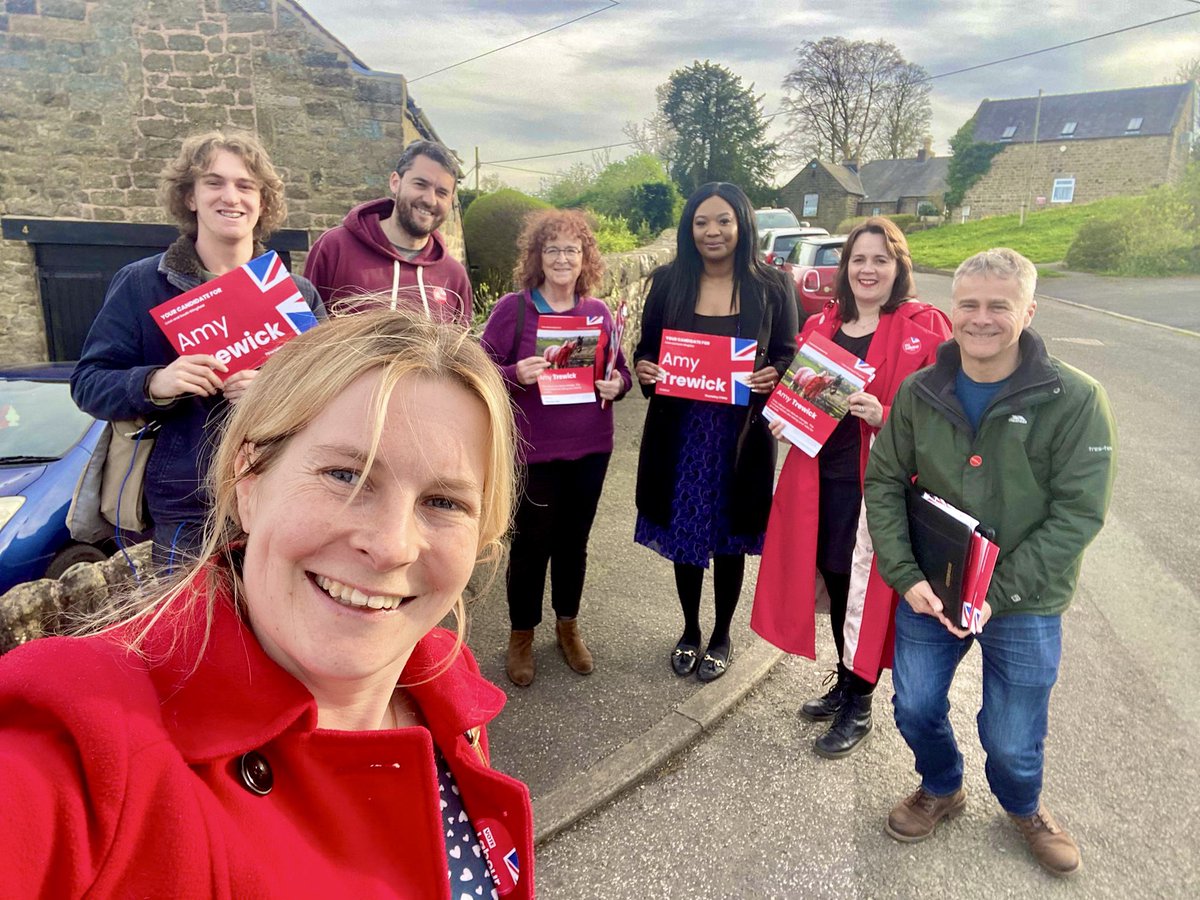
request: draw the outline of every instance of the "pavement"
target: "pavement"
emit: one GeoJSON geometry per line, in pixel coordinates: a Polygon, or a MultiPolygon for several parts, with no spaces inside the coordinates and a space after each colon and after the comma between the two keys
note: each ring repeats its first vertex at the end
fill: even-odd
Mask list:
{"type": "MultiPolygon", "coordinates": [[[[614,452],[590,543],[589,567],[579,625],[596,661],[596,671],[585,678],[569,670],[555,646],[552,610],[547,596],[535,643],[536,679],[530,687],[518,688],[506,679],[504,663],[509,627],[501,571],[490,589],[469,607],[469,642],[486,676],[506,690],[510,701],[489,730],[494,766],[528,783],[533,798],[536,841],[543,844],[635,786],[716,730],[725,714],[764,683],[784,655],[752,634],[747,626],[758,560],[749,558],[741,603],[732,631],[734,654],[728,674],[710,685],[674,676],[668,658],[682,627],[670,562],[633,542],[636,460],[646,402],[636,389],[617,405],[614,452]]],[[[1072,274],[1041,282],[1039,296],[1185,331],[1200,327],[1200,302],[1200,278],[1161,279],[1149,291],[1136,281],[1072,274]]],[[[1055,327],[1050,349],[1061,356],[1070,348],[1081,356],[1080,364],[1109,384],[1122,371],[1105,372],[1096,353],[1091,327],[1080,324],[1055,327]]],[[[817,693],[828,659],[819,664],[805,660],[788,660],[791,701],[817,693]]],[[[918,276],[923,298],[948,308],[949,278],[929,273],[918,276]]],[[[1167,694],[1194,709],[1185,666],[1170,666],[1181,679],[1167,679],[1167,694]]],[[[1166,540],[1164,517],[1139,508],[1142,529],[1166,540]]],[[[707,635],[712,619],[711,577],[705,583],[701,618],[707,635]]],[[[1194,545],[1164,563],[1168,570],[1198,562],[1194,545]]],[[[1116,325],[1113,335],[1144,336],[1145,350],[1155,345],[1154,330],[1126,332],[1116,325]]],[[[1185,640],[1179,642],[1177,662],[1194,657],[1185,640]]],[[[1131,499],[1128,506],[1143,507],[1146,498],[1131,499]]]]}
{"type": "MultiPolygon", "coordinates": [[[[747,637],[725,679],[707,687],[676,681],[666,661],[679,624],[668,564],[632,544],[632,456],[615,459],[594,545],[585,616],[601,669],[581,679],[558,661],[550,632],[539,636],[539,683],[517,693],[497,724],[496,764],[531,781],[542,836],[575,800],[574,813],[611,791],[613,799],[539,847],[535,873],[541,897],[617,900],[657,897],[952,898],[1053,896],[1097,900],[1200,896],[1200,861],[1192,832],[1200,813],[1200,695],[1195,668],[1200,637],[1200,548],[1191,525],[1200,506],[1200,475],[1193,450],[1200,438],[1194,363],[1196,337],[1092,312],[1042,296],[1035,323],[1053,353],[1097,377],[1109,392],[1119,429],[1119,472],[1106,527],[1086,556],[1080,588],[1064,621],[1064,654],[1046,744],[1045,801],[1081,844],[1085,870],[1064,883],[1039,870],[988,789],[974,718],[981,692],[980,654],[969,652],[951,691],[951,716],[965,760],[968,811],[922,845],[898,845],[881,828],[890,807],[917,785],[912,756],[890,719],[890,673],[884,673],[875,705],[875,730],[860,752],[841,762],[819,759],[810,748],[823,727],[798,719],[795,708],[816,690],[833,654],[827,632],[818,627],[818,662],[786,656],[739,701],[735,710],[704,729],[696,707],[720,717],[719,689],[741,694],[737,681],[758,679],[745,651],[763,652],[747,637]]],[[[637,444],[642,401],[629,400],[618,421],[618,444],[637,444]]],[[[924,298],[944,306],[949,294],[949,278],[923,274],[917,279],[924,298]]],[[[497,628],[484,665],[503,684],[503,628],[497,628]]],[[[734,627],[744,635],[753,583],[749,575],[734,627]]],[[[500,596],[476,612],[478,629],[504,610],[500,596]]],[[[1147,315],[1134,283],[1123,279],[1128,306],[1147,315]]]]}
{"type": "MultiPolygon", "coordinates": [[[[669,656],[683,628],[670,562],[633,542],[635,518],[634,490],[638,446],[647,403],[636,388],[616,405],[615,449],[589,545],[589,563],[579,624],[595,660],[595,671],[585,678],[569,670],[555,644],[554,616],[547,597],[535,641],[536,676],[532,685],[521,689],[507,679],[504,666],[509,630],[502,571],[488,592],[468,607],[469,643],[485,675],[508,692],[509,704],[489,729],[493,766],[528,783],[533,799],[536,840],[541,844],[615,797],[699,739],[766,676],[782,654],[752,634],[748,627],[749,607],[757,574],[757,558],[748,559],[742,599],[731,634],[734,651],[726,676],[704,686],[694,676],[681,680],[670,668],[669,656]]],[[[706,639],[713,622],[712,582],[707,576],[702,600],[701,619],[706,639]]]]}

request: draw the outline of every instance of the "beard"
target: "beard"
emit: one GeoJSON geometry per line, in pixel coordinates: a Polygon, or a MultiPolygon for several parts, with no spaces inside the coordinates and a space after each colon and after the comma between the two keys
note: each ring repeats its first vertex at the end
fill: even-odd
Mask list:
{"type": "Polygon", "coordinates": [[[398,193],[395,198],[395,205],[393,215],[402,229],[414,237],[426,237],[441,226],[445,218],[445,214],[439,215],[435,212],[428,226],[416,217],[413,204],[403,199],[398,193]]]}

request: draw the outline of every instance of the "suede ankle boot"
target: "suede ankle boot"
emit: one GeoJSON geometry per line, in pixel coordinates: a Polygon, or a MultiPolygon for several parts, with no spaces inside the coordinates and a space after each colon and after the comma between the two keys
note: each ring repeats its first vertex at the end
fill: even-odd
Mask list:
{"type": "Polygon", "coordinates": [[[514,684],[523,687],[530,685],[534,678],[535,667],[532,651],[532,646],[535,633],[534,629],[520,630],[513,629],[510,634],[506,667],[507,675],[514,684]]]}
{"type": "Polygon", "coordinates": [[[844,705],[838,710],[833,724],[826,733],[817,739],[814,745],[815,752],[824,758],[835,759],[844,757],[855,751],[872,730],[872,695],[858,695],[847,693],[844,705]]]}
{"type": "Polygon", "coordinates": [[[594,665],[592,655],[580,635],[577,618],[559,618],[556,622],[556,633],[557,643],[569,667],[578,674],[585,675],[589,674],[593,671],[594,665]]]}

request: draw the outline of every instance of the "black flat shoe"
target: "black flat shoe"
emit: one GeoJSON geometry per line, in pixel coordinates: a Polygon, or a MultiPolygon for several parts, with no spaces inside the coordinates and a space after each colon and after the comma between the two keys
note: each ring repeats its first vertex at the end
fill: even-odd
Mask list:
{"type": "Polygon", "coordinates": [[[690,644],[680,639],[671,655],[671,666],[676,675],[682,677],[689,676],[696,668],[699,661],[699,644],[690,644]]]}
{"type": "Polygon", "coordinates": [[[731,642],[722,649],[711,649],[706,652],[698,667],[697,677],[702,682],[711,682],[723,676],[727,670],[732,654],[732,647],[731,642]]]}

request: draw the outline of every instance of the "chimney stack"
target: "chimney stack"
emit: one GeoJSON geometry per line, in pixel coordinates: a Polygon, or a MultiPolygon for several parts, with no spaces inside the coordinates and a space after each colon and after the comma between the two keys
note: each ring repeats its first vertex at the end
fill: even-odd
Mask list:
{"type": "Polygon", "coordinates": [[[922,149],[918,151],[916,158],[918,162],[924,162],[935,157],[932,148],[932,139],[929,137],[925,137],[922,149]]]}

